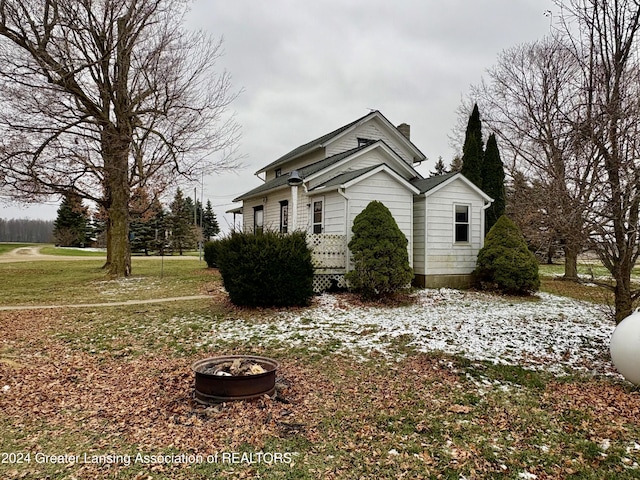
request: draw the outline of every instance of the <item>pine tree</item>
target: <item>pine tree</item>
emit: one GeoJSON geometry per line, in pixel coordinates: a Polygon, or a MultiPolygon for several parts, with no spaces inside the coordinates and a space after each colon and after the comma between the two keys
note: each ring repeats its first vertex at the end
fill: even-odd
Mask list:
{"type": "Polygon", "coordinates": [[[448,173],[447,169],[441,156],[439,158],[435,165],[435,170],[432,172],[430,172],[430,177],[442,175],[448,173]]]}
{"type": "Polygon", "coordinates": [[[84,246],[88,239],[89,225],[89,219],[88,208],[83,205],[81,198],[76,195],[69,193],[64,196],[60,206],[57,211],[57,217],[54,223],[54,237],[57,245],[64,246],[73,246],[75,247],[84,246]]]}
{"type": "Polygon", "coordinates": [[[205,242],[216,236],[220,231],[219,225],[215,214],[212,209],[212,206],[210,200],[208,200],[203,215],[202,225],[205,242]]]}
{"type": "Polygon", "coordinates": [[[482,166],[484,154],[483,149],[482,128],[478,106],[474,103],[474,108],[469,119],[465,135],[465,140],[463,148],[462,166],[461,173],[463,174],[478,187],[482,189],[482,166]]]}
{"type": "Polygon", "coordinates": [[[504,181],[505,179],[504,166],[501,159],[495,135],[493,133],[488,137],[482,168],[482,188],[485,193],[494,199],[493,203],[485,212],[485,236],[491,228],[505,212],[506,204],[506,198],[504,181]]]}
{"type": "Polygon", "coordinates": [[[194,212],[193,210],[194,206],[193,202],[189,197],[185,198],[179,187],[173,201],[170,206],[170,217],[169,222],[171,230],[170,238],[172,251],[178,251],[181,256],[185,250],[194,248],[196,239],[193,222],[194,212]]]}

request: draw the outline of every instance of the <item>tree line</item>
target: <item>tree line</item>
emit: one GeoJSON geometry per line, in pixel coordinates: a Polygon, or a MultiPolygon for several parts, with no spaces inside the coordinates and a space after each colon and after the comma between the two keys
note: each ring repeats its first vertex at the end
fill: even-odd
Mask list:
{"type": "MultiPolygon", "coordinates": [[[[165,254],[182,254],[186,251],[196,249],[199,242],[205,242],[216,236],[221,231],[209,199],[204,209],[201,202],[184,195],[181,189],[177,190],[173,199],[167,208],[156,198],[152,198],[145,189],[137,189],[132,195],[130,204],[129,247],[131,251],[148,255],[152,253],[165,254]]],[[[82,201],[81,197],[74,195],[65,195],[57,212],[57,217],[53,224],[53,237],[56,244],[62,246],[87,246],[106,247],[108,230],[106,226],[108,215],[100,208],[92,212],[82,201]]]]}
{"type": "Polygon", "coordinates": [[[4,219],[0,218],[0,242],[40,243],[48,243],[52,242],[54,224],[53,220],[14,219],[4,219]]]}

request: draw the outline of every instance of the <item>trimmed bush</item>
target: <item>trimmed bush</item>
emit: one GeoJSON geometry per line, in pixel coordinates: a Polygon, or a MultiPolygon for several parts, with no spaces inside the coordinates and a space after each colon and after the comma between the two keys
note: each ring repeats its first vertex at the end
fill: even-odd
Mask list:
{"type": "Polygon", "coordinates": [[[474,273],[482,288],[496,289],[511,294],[529,294],[539,289],[540,284],[537,258],[529,250],[520,229],[504,214],[497,221],[487,234],[484,247],[479,251],[476,268],[474,273]]]}
{"type": "Polygon", "coordinates": [[[353,235],[348,247],[353,255],[354,269],[346,274],[346,278],[351,289],[357,291],[364,299],[371,299],[389,295],[406,289],[410,284],[413,278],[413,272],[410,266],[407,249],[408,241],[406,237],[399,228],[391,213],[385,205],[378,201],[372,201],[354,220],[352,229],[353,235]]]}
{"type": "Polygon", "coordinates": [[[204,259],[207,264],[208,268],[215,268],[218,266],[217,262],[218,252],[220,245],[220,240],[215,240],[213,241],[209,241],[204,244],[204,259]]]}
{"type": "Polygon", "coordinates": [[[217,264],[223,280],[223,284],[234,304],[240,306],[259,307],[274,306],[278,307],[307,305],[313,293],[313,266],[311,260],[311,252],[307,244],[304,233],[296,232],[289,234],[266,232],[258,234],[239,233],[235,232],[219,241],[217,252],[217,264]]]}

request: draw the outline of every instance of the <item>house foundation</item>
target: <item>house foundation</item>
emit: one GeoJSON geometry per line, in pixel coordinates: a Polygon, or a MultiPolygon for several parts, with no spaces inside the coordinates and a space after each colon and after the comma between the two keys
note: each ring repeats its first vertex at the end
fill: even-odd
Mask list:
{"type": "Polygon", "coordinates": [[[412,285],[421,288],[442,288],[465,289],[472,287],[474,283],[474,277],[470,274],[434,274],[430,275],[415,275],[412,285]]]}

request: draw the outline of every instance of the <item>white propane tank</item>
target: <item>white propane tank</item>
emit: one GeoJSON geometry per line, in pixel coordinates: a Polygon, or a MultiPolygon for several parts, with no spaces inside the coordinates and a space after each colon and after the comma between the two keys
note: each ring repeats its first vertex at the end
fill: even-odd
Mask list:
{"type": "Polygon", "coordinates": [[[617,369],[627,380],[637,385],[640,385],[640,311],[636,310],[635,312],[621,321],[615,329],[611,337],[610,344],[610,351],[612,360],[617,369]]]}

